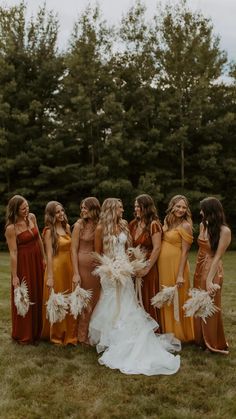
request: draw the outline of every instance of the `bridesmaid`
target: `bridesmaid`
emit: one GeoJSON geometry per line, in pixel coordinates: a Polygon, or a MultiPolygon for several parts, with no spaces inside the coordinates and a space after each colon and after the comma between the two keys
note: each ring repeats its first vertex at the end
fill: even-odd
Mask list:
{"type": "MultiPolygon", "coordinates": [[[[223,268],[221,259],[229,245],[231,240],[231,232],[229,228],[226,224],[224,212],[222,205],[215,197],[210,197],[200,201],[200,213],[202,216],[202,222],[200,225],[200,233],[198,239],[199,248],[194,278],[194,287],[206,290],[214,297],[214,304],[221,309],[221,293],[223,281],[223,268]],[[221,288],[214,292],[213,284],[218,284],[221,288]]],[[[195,339],[197,344],[208,349],[213,352],[225,354],[229,354],[228,345],[225,338],[222,317],[222,312],[218,311],[212,316],[206,319],[206,323],[199,318],[194,318],[195,339]]]]}
{"type": "Polygon", "coordinates": [[[87,290],[91,289],[93,293],[91,303],[89,310],[85,310],[79,318],[78,323],[78,341],[81,343],[89,344],[88,335],[88,330],[90,318],[93,310],[100,296],[100,282],[98,278],[91,273],[95,267],[93,260],[92,252],[94,252],[94,233],[99,219],[100,209],[100,204],[96,197],[87,197],[81,203],[81,218],[75,223],[72,235],[72,244],[71,251],[72,255],[73,273],[74,271],[73,280],[74,286],[80,284],[82,288],[87,290]]]}
{"type": "Polygon", "coordinates": [[[28,203],[24,197],[19,195],[15,195],[8,201],[6,216],[6,229],[5,234],[10,254],[11,274],[12,281],[11,294],[12,328],[12,338],[19,343],[24,344],[34,343],[39,340],[42,326],[42,303],[43,281],[44,259],[44,253],[42,241],[39,233],[35,215],[29,212],[29,207],[28,203]],[[16,309],[14,302],[14,289],[19,286],[23,278],[27,283],[30,301],[34,303],[30,306],[29,310],[25,317],[18,315],[16,309]]]}
{"type": "Polygon", "coordinates": [[[151,197],[145,193],[136,197],[134,206],[135,214],[135,219],[129,223],[129,227],[133,242],[134,247],[140,245],[143,250],[145,251],[147,259],[147,266],[139,273],[143,280],[141,289],[143,306],[146,312],[160,324],[160,321],[158,311],[151,303],[151,298],[155,296],[159,289],[158,278],[157,259],[159,255],[161,244],[162,228],[157,215],[157,210],[151,197]]]}
{"type": "Polygon", "coordinates": [[[161,323],[163,333],[173,333],[180,341],[185,342],[194,341],[193,319],[189,317],[185,317],[182,308],[183,305],[188,298],[188,289],[190,288],[188,254],[193,240],[192,231],[192,220],[188,202],[186,197],[182,195],[176,195],[170,201],[166,212],[167,214],[164,221],[163,232],[163,239],[158,263],[160,291],[163,285],[168,287],[177,285],[178,293],[178,298],[177,302],[179,307],[175,311],[173,305],[164,305],[161,309],[161,323]]]}
{"type": "Polygon", "coordinates": [[[43,233],[43,238],[45,246],[47,259],[47,267],[44,278],[43,309],[43,322],[42,339],[49,340],[53,343],[62,345],[73,344],[77,344],[77,321],[69,314],[67,314],[64,320],[51,325],[50,324],[46,317],[46,309],[45,304],[49,298],[52,287],[56,293],[61,292],[66,292],[68,293],[72,291],[72,280],[73,274],[70,251],[71,251],[71,238],[70,229],[63,206],[58,201],[51,201],[46,205],[45,214],[45,227],[43,233]]]}

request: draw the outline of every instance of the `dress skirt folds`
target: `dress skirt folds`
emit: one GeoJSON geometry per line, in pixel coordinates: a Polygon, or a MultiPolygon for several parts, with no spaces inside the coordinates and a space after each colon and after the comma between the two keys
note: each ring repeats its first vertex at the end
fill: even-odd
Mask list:
{"type": "MultiPolygon", "coordinates": [[[[210,317],[206,319],[206,323],[199,318],[194,318],[195,342],[201,346],[206,347],[213,352],[225,354],[229,354],[228,345],[225,338],[222,317],[222,311],[220,310],[210,317]]],[[[198,238],[199,250],[197,256],[197,260],[194,278],[194,287],[206,290],[206,281],[212,262],[214,256],[212,253],[209,241],[198,238]]],[[[223,282],[223,271],[222,262],[220,261],[217,272],[213,281],[221,287],[216,293],[214,297],[214,304],[221,309],[221,293],[223,282]]]]}
{"type": "MultiPolygon", "coordinates": [[[[47,278],[47,270],[46,268],[44,280],[43,303],[43,322],[42,339],[51,341],[52,343],[64,345],[77,343],[77,322],[72,315],[68,314],[66,315],[65,319],[52,325],[51,326],[46,317],[46,303],[49,297],[50,292],[46,284],[47,278]]],[[[72,280],[73,274],[70,251],[71,247],[71,236],[68,234],[58,236],[58,252],[53,258],[53,277],[54,283],[53,287],[56,294],[59,292],[69,294],[72,290],[72,280]]]]}
{"type": "MultiPolygon", "coordinates": [[[[179,227],[168,231],[164,232],[162,241],[161,250],[158,261],[159,279],[160,289],[161,291],[163,285],[169,287],[175,286],[178,273],[181,254],[182,239],[191,245],[193,237],[186,232],[180,225],[179,227]]],[[[184,312],[182,308],[185,302],[188,298],[188,291],[190,287],[190,275],[189,264],[187,261],[184,271],[184,286],[178,289],[179,317],[179,321],[176,320],[174,313],[174,308],[173,304],[169,305],[165,305],[160,309],[162,330],[163,333],[169,333],[171,332],[182,342],[194,341],[194,336],[193,317],[184,317],[184,312]]]]}
{"type": "Polygon", "coordinates": [[[33,343],[39,340],[41,334],[42,324],[42,305],[43,283],[43,269],[42,256],[38,238],[38,231],[35,227],[31,230],[27,230],[17,235],[17,274],[21,282],[24,279],[27,284],[29,294],[29,298],[33,305],[30,305],[29,310],[25,317],[18,315],[14,302],[14,290],[13,285],[11,290],[12,310],[12,338],[22,344],[33,343]]]}
{"type": "MultiPolygon", "coordinates": [[[[142,300],[145,311],[150,314],[150,316],[160,324],[159,310],[151,304],[151,299],[156,295],[159,290],[159,285],[158,270],[157,263],[155,263],[147,274],[142,279],[142,285],[141,290],[142,296],[142,300]]],[[[133,240],[133,246],[136,247],[140,245],[141,249],[145,252],[147,260],[149,259],[153,249],[152,240],[152,235],[158,232],[162,231],[161,225],[157,221],[153,222],[151,227],[151,231],[144,230],[137,238],[136,233],[137,223],[134,219],[129,225],[130,232],[133,240]]]]}
{"type": "Polygon", "coordinates": [[[89,344],[88,335],[88,331],[90,319],[92,314],[93,310],[97,303],[100,295],[100,281],[98,277],[92,274],[95,267],[93,254],[94,250],[94,231],[88,231],[82,230],[80,233],[78,253],[78,266],[79,272],[81,279],[81,287],[86,290],[92,290],[92,296],[90,301],[89,308],[83,311],[78,320],[78,342],[83,343],[89,344]]]}
{"type": "MultiPolygon", "coordinates": [[[[126,374],[140,374],[151,375],[164,374],[168,375],[173,374],[178,371],[180,364],[180,357],[174,355],[168,352],[179,348],[179,342],[175,339],[171,343],[172,337],[167,336],[157,335],[153,332],[158,328],[158,324],[138,305],[131,276],[127,274],[127,277],[124,283],[114,283],[108,275],[105,274],[100,277],[102,289],[100,299],[93,312],[89,327],[89,331],[90,343],[96,345],[98,353],[104,351],[99,359],[99,363],[113,369],[117,369],[126,374]]],[[[125,252],[125,245],[127,237],[123,232],[118,237],[114,236],[116,243],[115,247],[114,258],[118,256],[121,262],[127,263],[125,252]]]]}

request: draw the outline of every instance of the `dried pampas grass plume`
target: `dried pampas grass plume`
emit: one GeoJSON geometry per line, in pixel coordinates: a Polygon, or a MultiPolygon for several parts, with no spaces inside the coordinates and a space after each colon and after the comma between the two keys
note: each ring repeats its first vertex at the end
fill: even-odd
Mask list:
{"type": "MultiPolygon", "coordinates": [[[[221,309],[214,304],[214,299],[210,296],[208,292],[204,290],[194,288],[189,290],[189,294],[190,298],[186,301],[183,307],[186,317],[200,317],[206,324],[206,318],[210,317],[221,309]]],[[[214,284],[215,291],[221,288],[218,284],[214,284]]]]}
{"type": "Polygon", "coordinates": [[[143,249],[139,246],[135,247],[129,247],[127,252],[129,257],[130,263],[132,266],[134,275],[146,267],[146,254],[143,249]]]}
{"type": "Polygon", "coordinates": [[[154,296],[151,300],[151,304],[156,307],[159,308],[160,308],[165,304],[169,305],[173,303],[176,290],[177,290],[177,286],[168,287],[163,285],[162,287],[163,289],[154,296]]]}
{"type": "Polygon", "coordinates": [[[75,289],[68,297],[68,302],[71,315],[76,319],[77,319],[78,315],[82,314],[83,309],[89,309],[92,296],[92,290],[86,290],[77,285],[75,289]]]}
{"type": "Polygon", "coordinates": [[[54,323],[61,322],[65,318],[68,311],[68,296],[64,295],[64,293],[56,293],[55,294],[54,289],[52,289],[48,300],[46,303],[46,317],[49,321],[52,326],[54,323]]]}
{"type": "Polygon", "coordinates": [[[16,307],[17,311],[17,314],[23,317],[25,317],[25,316],[29,310],[30,305],[32,305],[35,303],[30,302],[29,298],[28,287],[27,282],[26,284],[25,278],[23,278],[20,285],[14,289],[14,303],[16,307]]]}
{"type": "Polygon", "coordinates": [[[115,258],[111,258],[105,255],[96,254],[96,259],[100,264],[94,269],[93,273],[109,280],[113,283],[114,287],[118,282],[118,284],[125,285],[127,278],[134,273],[133,268],[126,255],[120,255],[115,258]]]}

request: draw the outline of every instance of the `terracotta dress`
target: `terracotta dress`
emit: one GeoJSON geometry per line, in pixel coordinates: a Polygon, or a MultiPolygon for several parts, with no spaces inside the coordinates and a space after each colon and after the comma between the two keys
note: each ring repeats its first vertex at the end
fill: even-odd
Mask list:
{"type": "Polygon", "coordinates": [[[12,338],[23,344],[33,343],[39,340],[42,327],[42,305],[43,283],[43,268],[42,257],[38,239],[38,231],[35,227],[31,230],[27,230],[17,235],[17,275],[20,280],[24,279],[27,283],[30,301],[35,304],[30,306],[29,310],[25,317],[18,315],[16,309],[14,302],[14,290],[13,285],[11,290],[12,314],[12,338]]]}
{"type": "MultiPolygon", "coordinates": [[[[181,247],[182,239],[191,244],[193,240],[193,237],[187,233],[181,226],[177,227],[177,228],[164,232],[162,241],[161,250],[158,261],[160,291],[162,289],[162,285],[169,286],[174,286],[176,283],[181,255],[181,247]]],[[[189,275],[190,276],[189,264],[187,261],[184,271],[184,285],[178,289],[179,317],[179,321],[176,320],[174,314],[174,308],[173,304],[169,305],[165,304],[160,310],[161,314],[162,333],[167,333],[171,332],[182,342],[194,341],[194,334],[193,319],[189,317],[185,317],[182,308],[183,305],[188,298],[188,290],[190,287],[189,275]]]]}
{"type": "MultiPolygon", "coordinates": [[[[145,277],[143,277],[142,288],[142,299],[144,308],[147,313],[149,313],[152,318],[156,320],[160,326],[160,320],[159,311],[155,307],[151,305],[151,298],[155,296],[159,289],[158,270],[156,262],[145,277]]],[[[132,237],[134,247],[140,245],[145,252],[148,260],[153,249],[152,242],[152,234],[162,231],[161,225],[157,222],[153,223],[152,227],[150,232],[145,230],[137,237],[136,233],[137,227],[137,223],[134,219],[129,225],[130,232],[132,237]]]]}
{"type": "MultiPolygon", "coordinates": [[[[228,345],[225,338],[221,310],[212,316],[206,319],[206,323],[199,318],[195,318],[194,320],[195,342],[201,346],[206,347],[211,351],[225,354],[229,354],[228,345]]],[[[194,277],[194,287],[206,290],[206,281],[212,262],[214,255],[211,250],[209,240],[198,238],[199,249],[197,257],[196,267],[194,277]]],[[[220,261],[217,272],[213,282],[219,284],[221,288],[216,293],[214,299],[214,304],[221,309],[221,293],[223,281],[223,269],[222,262],[220,261]]]]}
{"type": "Polygon", "coordinates": [[[92,256],[92,252],[94,252],[94,231],[89,231],[83,228],[80,232],[79,244],[78,253],[78,264],[79,272],[81,279],[81,287],[87,290],[92,290],[92,298],[90,304],[89,309],[84,310],[79,318],[78,323],[78,342],[89,344],[88,335],[88,331],[90,319],[93,311],[99,299],[100,293],[100,279],[92,274],[92,272],[95,268],[94,261],[92,256]]]}
{"type": "MultiPolygon", "coordinates": [[[[45,304],[49,297],[49,290],[46,284],[47,278],[47,270],[46,268],[44,279],[43,302],[43,322],[42,339],[51,341],[52,343],[64,345],[77,343],[77,322],[71,314],[67,314],[63,321],[55,323],[51,326],[46,317],[46,308],[45,304]]],[[[71,236],[68,234],[58,236],[58,253],[53,258],[53,274],[54,286],[53,286],[55,293],[62,292],[70,293],[72,290],[72,280],[73,274],[70,251],[71,249],[71,236]]]]}

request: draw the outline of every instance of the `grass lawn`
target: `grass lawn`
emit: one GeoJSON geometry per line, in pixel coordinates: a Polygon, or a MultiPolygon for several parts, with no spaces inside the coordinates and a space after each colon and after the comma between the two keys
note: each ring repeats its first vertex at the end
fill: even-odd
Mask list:
{"type": "MultiPolygon", "coordinates": [[[[111,370],[98,364],[95,348],[79,347],[57,347],[43,342],[36,346],[21,346],[13,342],[10,337],[11,332],[9,286],[9,257],[7,253],[1,253],[0,286],[0,418],[9,419],[42,419],[113,418],[200,419],[198,418],[225,419],[236,418],[236,283],[235,278],[236,252],[228,252],[224,258],[225,277],[223,295],[223,305],[225,330],[230,347],[230,356],[207,353],[192,345],[185,345],[181,353],[181,367],[178,373],[172,376],[127,376],[115,370],[111,370]]],[[[190,260],[193,272],[195,253],[191,253],[190,260]]]]}

